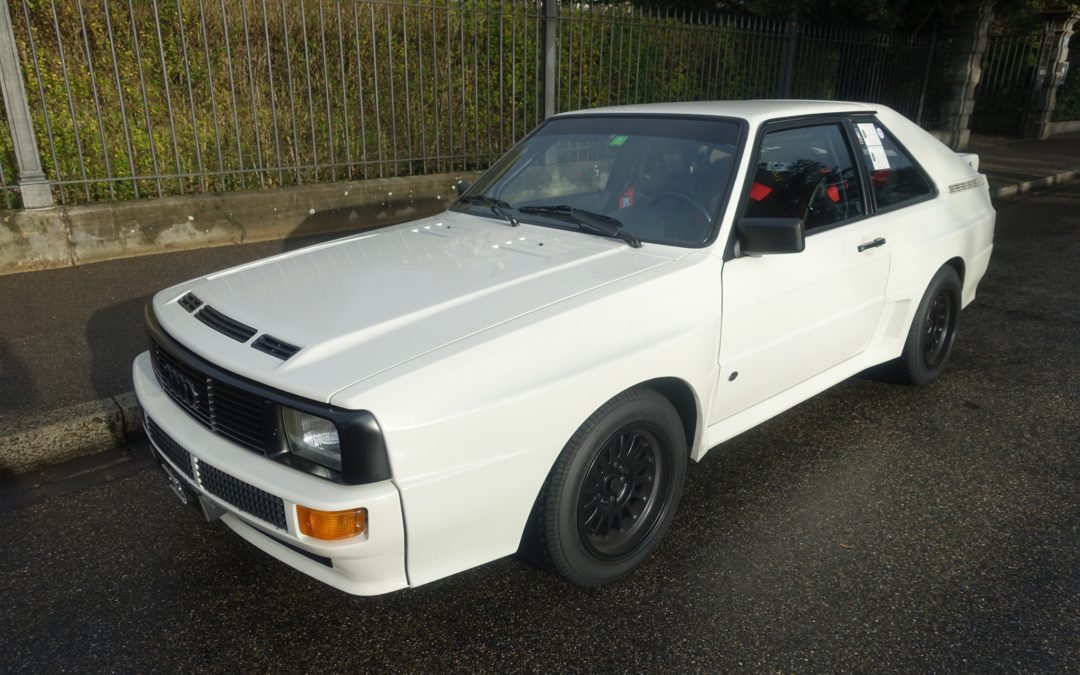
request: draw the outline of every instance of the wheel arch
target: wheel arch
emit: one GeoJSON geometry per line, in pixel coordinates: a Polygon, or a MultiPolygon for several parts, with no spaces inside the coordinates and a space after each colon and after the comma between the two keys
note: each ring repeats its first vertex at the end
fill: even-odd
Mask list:
{"type": "Polygon", "coordinates": [[[966,266],[964,260],[958,256],[947,260],[945,264],[953,268],[957,273],[960,279],[961,287],[963,287],[965,276],[966,266]]]}
{"type": "Polygon", "coordinates": [[[660,377],[643,382],[629,389],[638,387],[652,389],[666,398],[676,410],[682,422],[686,436],[688,452],[692,455],[694,446],[699,434],[698,424],[700,419],[700,406],[698,398],[694,390],[689,383],[682,379],[674,377],[660,377]]]}

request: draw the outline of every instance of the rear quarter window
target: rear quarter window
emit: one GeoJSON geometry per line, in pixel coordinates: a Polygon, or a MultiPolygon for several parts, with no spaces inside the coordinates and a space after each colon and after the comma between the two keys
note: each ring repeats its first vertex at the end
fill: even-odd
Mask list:
{"type": "Polygon", "coordinates": [[[934,189],[925,173],[915,161],[897,142],[893,135],[876,120],[855,119],[855,135],[860,147],[870,180],[870,184],[879,210],[889,209],[928,198],[934,194],[934,189]]]}

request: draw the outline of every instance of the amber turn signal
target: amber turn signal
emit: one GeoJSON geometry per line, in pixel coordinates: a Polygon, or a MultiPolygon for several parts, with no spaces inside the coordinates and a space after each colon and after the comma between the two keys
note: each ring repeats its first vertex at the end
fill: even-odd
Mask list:
{"type": "Polygon", "coordinates": [[[366,518],[367,514],[366,509],[362,508],[339,511],[323,511],[309,508],[301,505],[297,505],[297,513],[300,532],[311,537],[324,540],[338,540],[352,537],[365,533],[367,525],[366,518]]]}

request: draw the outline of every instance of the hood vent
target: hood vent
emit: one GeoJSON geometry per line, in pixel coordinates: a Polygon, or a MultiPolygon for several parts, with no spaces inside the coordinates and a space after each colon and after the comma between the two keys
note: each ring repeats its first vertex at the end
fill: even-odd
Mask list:
{"type": "Polygon", "coordinates": [[[257,333],[256,329],[241,323],[213,309],[210,305],[206,305],[195,314],[195,318],[221,333],[239,342],[245,342],[257,333]]]}
{"type": "Polygon", "coordinates": [[[299,351],[300,347],[287,343],[268,334],[264,334],[252,343],[252,347],[282,360],[286,360],[299,351]]]}
{"type": "Polygon", "coordinates": [[[178,304],[190,313],[195,311],[200,306],[203,304],[201,300],[191,292],[189,292],[182,297],[178,302],[178,304]]]}

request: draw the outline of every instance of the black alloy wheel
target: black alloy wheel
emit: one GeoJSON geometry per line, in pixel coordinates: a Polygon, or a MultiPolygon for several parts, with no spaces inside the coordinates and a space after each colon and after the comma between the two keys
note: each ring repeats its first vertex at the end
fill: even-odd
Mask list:
{"type": "Polygon", "coordinates": [[[678,413],[665,397],[652,389],[636,388],[617,395],[589,417],[575,433],[559,455],[537,499],[534,516],[523,537],[520,552],[527,561],[555,571],[573,583],[585,586],[601,585],[621,577],[640,565],[657,545],[674,517],[685,476],[688,453],[686,432],[678,413]]]}
{"type": "Polygon", "coordinates": [[[654,507],[663,501],[663,492],[670,488],[658,449],[660,445],[656,432],[643,425],[633,425],[617,431],[596,452],[582,483],[578,500],[578,526],[585,545],[598,559],[617,560],[635,549],[657,523],[660,510],[654,507]]]}
{"type": "Polygon", "coordinates": [[[959,275],[953,267],[946,265],[939,269],[929,284],[917,309],[901,355],[898,359],[882,367],[885,378],[909,384],[928,385],[939,377],[947,365],[952,352],[958,328],[961,305],[961,283],[959,275]]]}
{"type": "Polygon", "coordinates": [[[925,326],[924,350],[923,357],[927,368],[935,368],[940,365],[949,351],[954,333],[953,329],[952,316],[955,311],[953,295],[946,289],[942,289],[934,298],[926,315],[925,326]]]}

